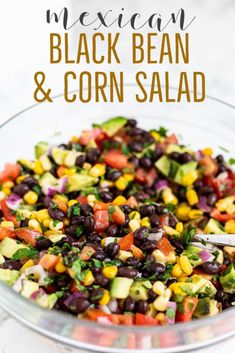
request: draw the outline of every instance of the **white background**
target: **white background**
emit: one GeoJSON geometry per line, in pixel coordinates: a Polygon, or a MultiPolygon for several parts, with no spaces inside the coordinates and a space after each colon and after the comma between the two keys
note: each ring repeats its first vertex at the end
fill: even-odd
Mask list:
{"type": "MultiPolygon", "coordinates": [[[[0,66],[0,122],[4,121],[17,112],[34,103],[33,97],[34,85],[33,76],[36,71],[42,70],[46,72],[54,94],[60,93],[62,89],[62,73],[70,68],[63,65],[49,66],[49,31],[58,31],[58,27],[46,25],[45,16],[45,11],[49,8],[59,11],[62,6],[68,6],[73,13],[75,18],[83,11],[90,11],[93,15],[98,11],[112,9],[117,15],[124,6],[126,16],[136,11],[146,16],[156,12],[161,13],[166,20],[172,11],[176,12],[181,7],[185,9],[188,18],[197,17],[189,29],[190,37],[190,63],[187,67],[187,71],[203,71],[206,76],[206,89],[208,94],[224,100],[235,105],[235,23],[234,19],[235,11],[235,0],[128,0],[118,1],[104,0],[100,1],[94,0],[79,1],[45,0],[36,1],[28,0],[2,0],[0,10],[0,41],[1,45],[0,66]]],[[[0,319],[0,352],[12,352],[25,353],[32,352],[32,346],[34,352],[59,351],[59,347],[52,347],[42,339],[33,335],[2,313],[0,319]]],[[[170,67],[166,65],[158,66],[155,70],[163,71],[170,70],[172,74],[172,85],[176,85],[176,73],[186,69],[181,65],[174,65],[170,67]]],[[[133,74],[138,68],[132,66],[125,59],[122,67],[128,81],[133,81],[133,74]]],[[[213,352],[232,352],[233,341],[214,347],[213,352]]],[[[123,40],[119,49],[123,58],[130,48],[128,41],[123,40]]],[[[91,65],[88,68],[81,64],[77,69],[81,70],[85,68],[94,71],[95,67],[91,65]]],[[[114,65],[104,65],[101,70],[115,69],[114,65]]],[[[150,72],[154,68],[141,65],[141,69],[150,72]]],[[[75,27],[74,34],[76,39],[76,32],[82,31],[80,27],[75,27]]],[[[125,33],[128,37],[128,29],[125,33]]]]}

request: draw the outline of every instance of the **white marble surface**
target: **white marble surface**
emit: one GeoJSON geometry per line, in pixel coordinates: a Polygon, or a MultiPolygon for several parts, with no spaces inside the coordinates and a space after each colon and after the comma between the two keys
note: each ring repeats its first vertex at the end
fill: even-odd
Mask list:
{"type": "MultiPolygon", "coordinates": [[[[195,23],[190,27],[191,45],[191,62],[188,70],[200,70],[205,72],[207,81],[207,93],[235,105],[235,44],[234,40],[235,26],[234,16],[235,12],[235,0],[183,0],[179,1],[171,0],[144,0],[123,0],[120,5],[118,1],[102,0],[103,1],[89,0],[85,2],[74,0],[44,0],[38,1],[24,0],[14,1],[2,1],[1,6],[2,17],[0,24],[0,31],[5,34],[1,38],[1,46],[4,50],[4,54],[0,58],[0,123],[6,120],[12,115],[33,103],[33,91],[34,87],[33,78],[34,72],[41,69],[51,72],[49,76],[52,84],[56,87],[55,94],[61,91],[60,73],[66,69],[62,66],[51,68],[48,64],[48,34],[50,29],[44,20],[46,9],[50,7],[58,10],[63,6],[68,6],[78,13],[84,10],[93,11],[110,8],[119,10],[123,6],[129,13],[136,11],[146,14],[156,12],[168,14],[171,10],[175,11],[180,7],[184,7],[188,14],[197,16],[195,23]]],[[[32,353],[48,353],[61,352],[61,347],[51,343],[22,326],[0,310],[0,353],[32,353]]],[[[201,351],[205,353],[230,352],[234,350],[235,339],[231,339],[212,348],[207,348],[201,351]]],[[[134,68],[124,62],[124,68],[130,81],[134,68]]],[[[142,66],[142,70],[151,71],[150,67],[142,66]]],[[[122,48],[124,52],[127,48],[124,40],[122,48]]],[[[166,70],[167,66],[160,69],[166,70]]],[[[172,68],[173,73],[177,68],[172,68]]]]}

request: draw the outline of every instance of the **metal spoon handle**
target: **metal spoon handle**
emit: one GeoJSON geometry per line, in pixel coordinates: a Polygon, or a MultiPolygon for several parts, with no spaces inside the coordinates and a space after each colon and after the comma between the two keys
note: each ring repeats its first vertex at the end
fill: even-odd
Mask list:
{"type": "Polygon", "coordinates": [[[235,234],[218,234],[220,235],[212,234],[196,234],[195,237],[196,239],[204,241],[208,243],[209,243],[222,246],[228,246],[235,247],[235,234]]]}

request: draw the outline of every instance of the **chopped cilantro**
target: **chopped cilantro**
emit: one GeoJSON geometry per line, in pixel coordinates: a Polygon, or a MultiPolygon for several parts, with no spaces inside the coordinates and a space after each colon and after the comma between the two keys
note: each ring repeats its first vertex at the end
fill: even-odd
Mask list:
{"type": "Polygon", "coordinates": [[[128,147],[124,144],[123,145],[122,143],[121,150],[124,155],[128,155],[130,151],[128,147]]]}
{"type": "Polygon", "coordinates": [[[175,310],[173,308],[169,307],[166,311],[166,316],[171,319],[174,319],[175,315],[175,310]]]}
{"type": "Polygon", "coordinates": [[[166,137],[167,135],[168,129],[165,128],[161,126],[158,131],[157,129],[157,131],[160,135],[162,137],[166,137]]]}
{"type": "Polygon", "coordinates": [[[83,228],[81,225],[77,227],[76,230],[76,237],[80,237],[83,232],[83,228]]]}
{"type": "Polygon", "coordinates": [[[176,205],[171,204],[167,204],[163,206],[165,207],[163,208],[165,208],[169,211],[173,213],[176,211],[176,205]]]}
{"type": "Polygon", "coordinates": [[[16,218],[18,221],[22,221],[26,219],[25,218],[21,213],[17,212],[16,213],[16,218]]]}
{"type": "Polygon", "coordinates": [[[51,206],[52,209],[55,210],[59,207],[58,206],[56,203],[53,203],[51,206]]]}
{"type": "Polygon", "coordinates": [[[36,249],[32,248],[21,248],[23,249],[18,249],[13,255],[12,259],[15,260],[24,260],[29,258],[33,258],[37,257],[38,253],[38,251],[36,249]]]}
{"type": "Polygon", "coordinates": [[[41,189],[39,185],[35,185],[35,187],[34,185],[32,189],[36,194],[40,195],[41,191],[41,189]]]}
{"type": "Polygon", "coordinates": [[[227,153],[229,153],[229,150],[226,148],[222,146],[219,146],[219,148],[223,151],[227,153]]]}
{"type": "Polygon", "coordinates": [[[58,220],[53,220],[53,227],[56,227],[60,221],[58,220]]]}
{"type": "Polygon", "coordinates": [[[96,268],[101,268],[102,266],[102,262],[96,259],[92,259],[93,263],[96,268]]]}
{"type": "Polygon", "coordinates": [[[81,152],[83,149],[83,147],[79,144],[78,143],[74,145],[74,146],[76,150],[76,151],[81,152]]]}
{"type": "Polygon", "coordinates": [[[74,204],[72,210],[73,215],[79,216],[80,214],[80,208],[78,204],[74,204]]]}
{"type": "Polygon", "coordinates": [[[235,158],[230,158],[229,160],[229,164],[232,165],[234,165],[235,163],[235,158]]]}
{"type": "Polygon", "coordinates": [[[187,246],[192,240],[196,233],[196,229],[190,225],[187,229],[183,232],[182,239],[184,246],[187,246]]]}
{"type": "Polygon", "coordinates": [[[109,206],[108,211],[109,214],[111,214],[115,213],[116,210],[114,206],[110,205],[112,206],[109,206]]]}
{"type": "Polygon", "coordinates": [[[74,261],[72,266],[71,268],[74,272],[74,277],[76,281],[83,281],[84,277],[84,275],[82,271],[86,266],[86,263],[80,259],[78,259],[74,261]]]}

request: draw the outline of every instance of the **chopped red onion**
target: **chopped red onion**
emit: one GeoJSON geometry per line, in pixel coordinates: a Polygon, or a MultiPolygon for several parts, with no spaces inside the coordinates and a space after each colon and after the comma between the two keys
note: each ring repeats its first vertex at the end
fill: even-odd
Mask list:
{"type": "Polygon", "coordinates": [[[169,187],[169,184],[167,180],[159,180],[155,185],[156,191],[159,193],[166,188],[169,187]]]}
{"type": "Polygon", "coordinates": [[[12,210],[16,210],[19,206],[23,200],[22,199],[19,195],[15,194],[11,194],[11,195],[7,197],[6,202],[7,207],[11,209],[12,210]]]}
{"type": "Polygon", "coordinates": [[[32,300],[36,300],[39,296],[45,296],[47,295],[45,291],[41,288],[40,289],[32,293],[30,297],[32,300]]]}
{"type": "Polygon", "coordinates": [[[113,298],[109,301],[108,306],[111,312],[113,312],[113,313],[117,312],[118,307],[118,303],[116,299],[113,298]]]}
{"type": "MultiPolygon", "coordinates": [[[[168,303],[168,308],[170,308],[176,312],[177,305],[176,302],[170,301],[168,303]]],[[[169,317],[166,315],[167,324],[169,324],[170,325],[175,323],[175,316],[173,317],[169,317]]]]}
{"type": "Polygon", "coordinates": [[[23,281],[26,277],[25,273],[24,273],[22,274],[21,274],[19,278],[17,280],[12,287],[14,291],[17,291],[15,292],[20,293],[21,289],[22,291],[23,285],[23,281]]]}
{"type": "Polygon", "coordinates": [[[68,178],[66,176],[59,179],[58,180],[57,185],[50,185],[52,184],[43,185],[42,190],[45,195],[51,197],[53,197],[56,192],[63,193],[65,192],[67,183],[68,182],[68,178]]]}
{"type": "Polygon", "coordinates": [[[195,157],[196,161],[199,161],[203,156],[202,152],[199,150],[195,152],[195,157]]]}
{"type": "Polygon", "coordinates": [[[202,250],[199,254],[199,256],[203,262],[209,262],[213,260],[214,259],[214,255],[210,253],[210,252],[206,250],[202,250]]]}
{"type": "Polygon", "coordinates": [[[106,316],[101,316],[97,318],[97,322],[104,325],[112,325],[111,319],[110,321],[109,318],[106,316]]]}
{"type": "Polygon", "coordinates": [[[207,200],[208,199],[204,196],[200,196],[199,199],[199,203],[198,201],[197,207],[201,210],[205,212],[209,212],[211,211],[211,207],[208,206],[206,202],[207,200]]]}
{"type": "Polygon", "coordinates": [[[24,274],[27,276],[31,274],[37,274],[39,278],[38,280],[38,284],[40,285],[44,285],[45,283],[45,279],[47,276],[47,275],[42,266],[38,264],[38,265],[33,266],[28,268],[24,271],[24,274]]]}
{"type": "Polygon", "coordinates": [[[160,230],[156,233],[149,233],[148,238],[148,240],[158,241],[161,240],[161,239],[163,235],[163,231],[162,229],[158,229],[160,230]]]}

